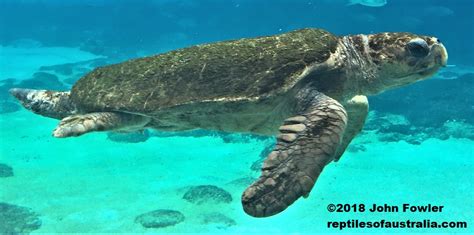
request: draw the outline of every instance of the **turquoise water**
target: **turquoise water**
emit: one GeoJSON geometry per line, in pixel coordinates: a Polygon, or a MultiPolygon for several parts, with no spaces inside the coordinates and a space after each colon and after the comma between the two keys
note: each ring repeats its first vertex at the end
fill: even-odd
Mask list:
{"type": "Polygon", "coordinates": [[[444,233],[473,233],[474,213],[474,90],[473,1],[388,1],[384,6],[347,5],[348,1],[250,1],[246,0],[218,1],[170,0],[164,1],[112,1],[0,0],[0,204],[0,233],[116,233],[123,232],[144,233],[228,233],[325,233],[340,232],[339,228],[328,228],[328,222],[353,220],[368,221],[390,220],[395,221],[466,221],[468,228],[357,228],[345,228],[341,232],[389,233],[393,232],[444,233]],[[276,140],[271,137],[199,131],[180,133],[165,133],[153,131],[132,134],[92,133],[77,138],[55,139],[50,134],[59,121],[33,114],[21,107],[7,92],[10,87],[25,87],[39,89],[68,90],[78,78],[97,67],[200,43],[281,33],[303,27],[323,28],[338,35],[391,31],[405,31],[438,36],[449,51],[449,65],[431,79],[369,98],[371,110],[363,131],[356,137],[338,163],[330,163],[322,173],[308,198],[298,200],[284,212],[268,218],[253,218],[243,212],[240,200],[243,191],[260,175],[259,163],[276,140]],[[328,212],[328,204],[364,204],[368,207],[375,203],[381,205],[444,205],[443,212],[390,213],[348,212],[328,212]],[[169,218],[175,225],[146,228],[137,220],[138,216],[154,210],[173,210],[183,215],[169,218]],[[204,198],[204,203],[194,203],[185,199],[185,194],[198,185],[216,186],[222,190],[204,198]]]}

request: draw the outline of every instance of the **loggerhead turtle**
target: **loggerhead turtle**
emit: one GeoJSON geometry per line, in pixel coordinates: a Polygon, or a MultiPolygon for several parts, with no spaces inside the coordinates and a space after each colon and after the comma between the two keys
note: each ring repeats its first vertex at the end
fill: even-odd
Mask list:
{"type": "Polygon", "coordinates": [[[284,210],[301,196],[307,197],[320,173],[328,163],[339,159],[352,139],[362,128],[368,112],[367,96],[428,78],[447,62],[447,50],[437,38],[406,33],[383,33],[367,35],[354,35],[339,37],[321,29],[302,29],[278,35],[205,44],[98,68],[81,78],[69,92],[23,89],[15,88],[10,91],[27,108],[38,114],[62,120],[53,132],[54,137],[78,136],[93,131],[132,131],[150,128],[166,131],[181,131],[199,128],[229,132],[244,132],[265,135],[277,135],[277,145],[265,160],[260,178],[246,189],[242,196],[242,202],[245,213],[257,217],[271,216],[284,210]]]}

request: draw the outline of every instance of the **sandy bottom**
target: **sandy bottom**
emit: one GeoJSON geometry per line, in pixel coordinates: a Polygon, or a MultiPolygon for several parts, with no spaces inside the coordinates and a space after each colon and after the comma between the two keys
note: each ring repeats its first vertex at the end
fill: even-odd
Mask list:
{"type": "MultiPolygon", "coordinates": [[[[378,141],[375,135],[370,133],[356,138],[356,142],[365,144],[366,150],[355,153],[347,152],[338,163],[333,163],[327,166],[308,199],[301,199],[281,214],[269,218],[257,219],[246,215],[241,208],[240,197],[247,185],[228,184],[234,180],[249,176],[258,177],[258,173],[251,171],[250,167],[264,147],[265,142],[256,139],[249,142],[226,143],[219,137],[154,137],[145,142],[133,144],[111,142],[104,133],[93,133],[78,138],[56,139],[50,136],[58,121],[44,118],[22,110],[18,112],[0,115],[0,162],[13,166],[15,177],[0,178],[0,201],[31,208],[41,215],[42,227],[32,233],[63,232],[234,232],[296,232],[300,233],[319,232],[339,232],[326,226],[329,221],[346,221],[350,219],[358,219],[362,221],[397,220],[468,221],[469,229],[400,229],[396,230],[378,229],[347,229],[346,232],[474,232],[474,186],[474,142],[467,139],[449,139],[445,141],[430,139],[418,145],[412,145],[403,141],[387,143],[378,141]],[[417,205],[431,204],[444,206],[443,213],[329,213],[326,206],[331,203],[355,203],[400,205],[406,203],[417,205]],[[195,205],[181,199],[187,187],[204,184],[216,185],[230,192],[233,198],[231,204],[195,205]],[[137,215],[156,209],[168,209],[179,210],[186,217],[185,221],[175,226],[158,229],[146,229],[133,221],[137,215]],[[226,228],[202,223],[202,214],[219,212],[236,221],[236,225],[226,228]]],[[[39,66],[73,62],[68,55],[77,54],[74,61],[96,58],[73,49],[61,50],[39,48],[31,51],[33,55],[22,55],[21,51],[3,47],[1,54],[10,57],[11,64],[7,64],[9,75],[0,70],[2,76],[22,77],[35,72],[39,66]]]]}
{"type": "MultiPolygon", "coordinates": [[[[419,145],[411,145],[404,142],[388,143],[376,142],[370,134],[360,137],[357,142],[370,142],[365,152],[346,153],[341,160],[328,166],[324,171],[308,199],[300,199],[286,211],[272,218],[256,219],[248,216],[241,210],[240,197],[245,186],[227,184],[233,180],[247,176],[259,176],[248,169],[264,146],[263,142],[256,140],[249,143],[225,143],[218,137],[154,137],[143,143],[131,144],[110,142],[102,132],[69,139],[54,139],[49,135],[57,122],[23,111],[0,116],[1,161],[13,167],[15,176],[1,179],[1,201],[28,207],[41,214],[42,226],[37,232],[229,232],[328,232],[327,221],[342,221],[350,219],[369,220],[394,220],[419,219],[463,221],[473,222],[474,142],[466,139],[451,139],[444,141],[431,139],[419,145]],[[331,213],[326,210],[328,203],[372,203],[399,205],[403,203],[443,205],[445,209],[442,213],[331,213]],[[229,191],[233,198],[232,204],[202,205],[198,206],[181,199],[186,187],[201,184],[217,185],[229,191]],[[172,209],[181,211],[186,217],[185,221],[175,226],[158,229],[145,229],[133,221],[136,216],[154,209],[172,209]],[[201,224],[202,214],[218,211],[235,220],[238,224],[224,229],[214,225],[201,224]]],[[[400,229],[395,231],[474,232],[470,229],[420,230],[400,229]]],[[[374,232],[391,230],[372,229],[356,231],[374,232]]]]}

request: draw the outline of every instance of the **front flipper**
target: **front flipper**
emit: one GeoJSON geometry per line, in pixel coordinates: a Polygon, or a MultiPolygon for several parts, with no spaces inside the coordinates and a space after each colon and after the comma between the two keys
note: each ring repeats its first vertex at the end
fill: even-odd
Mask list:
{"type": "Polygon", "coordinates": [[[348,115],[348,119],[347,126],[342,139],[341,143],[336,152],[335,157],[335,161],[338,161],[345,151],[347,147],[355,136],[361,131],[365,123],[366,118],[368,113],[368,101],[366,96],[357,95],[359,96],[355,96],[344,105],[348,115]]]}
{"type": "Polygon", "coordinates": [[[53,132],[53,136],[59,138],[77,136],[94,131],[130,131],[143,129],[146,124],[150,122],[150,118],[144,116],[118,112],[99,112],[95,113],[90,113],[82,115],[76,115],[67,117],[62,120],[53,132]]]}
{"type": "Polygon", "coordinates": [[[242,196],[242,202],[244,210],[247,214],[257,217],[264,217],[276,214],[284,210],[301,196],[307,197],[319,175],[325,166],[334,159],[334,155],[338,147],[346,125],[347,115],[341,104],[334,100],[320,93],[314,92],[313,98],[309,104],[305,105],[300,115],[285,120],[284,125],[280,127],[280,131],[275,148],[267,157],[262,168],[262,174],[259,179],[246,189],[242,196]]]}

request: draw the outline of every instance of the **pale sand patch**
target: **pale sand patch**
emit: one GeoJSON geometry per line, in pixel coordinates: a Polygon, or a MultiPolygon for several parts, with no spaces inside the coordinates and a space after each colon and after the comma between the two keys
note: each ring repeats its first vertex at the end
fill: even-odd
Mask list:
{"type": "MultiPolygon", "coordinates": [[[[0,179],[0,201],[30,207],[42,215],[43,225],[37,232],[237,232],[339,232],[326,229],[328,221],[344,221],[349,219],[370,220],[404,220],[408,219],[463,220],[473,225],[474,212],[468,208],[473,208],[474,141],[463,139],[449,139],[445,141],[430,139],[419,145],[410,145],[403,141],[388,143],[378,142],[374,139],[365,152],[346,153],[338,163],[332,164],[325,169],[308,199],[300,199],[286,211],[274,217],[257,219],[248,216],[241,210],[240,197],[245,187],[225,185],[229,181],[254,174],[249,169],[263,147],[262,142],[238,143],[225,144],[221,139],[212,137],[186,137],[152,138],[145,143],[131,144],[109,142],[104,133],[90,134],[78,138],[54,139],[49,135],[58,121],[37,116],[23,111],[0,116],[0,162],[13,166],[15,177],[0,179]],[[325,209],[329,203],[374,203],[398,205],[405,203],[420,205],[430,203],[446,206],[444,213],[330,213],[325,209]],[[222,187],[231,193],[234,201],[230,204],[196,206],[181,199],[186,186],[212,184],[222,187]],[[184,222],[175,226],[162,229],[145,229],[134,222],[135,216],[156,209],[172,209],[181,211],[187,217],[184,222]],[[218,211],[235,220],[238,224],[225,230],[219,229],[214,226],[200,224],[201,214],[218,211]]],[[[467,230],[458,229],[428,230],[398,229],[394,232],[474,232],[471,225],[467,230]]],[[[373,229],[369,230],[343,230],[347,232],[389,232],[394,230],[373,229]]]]}

